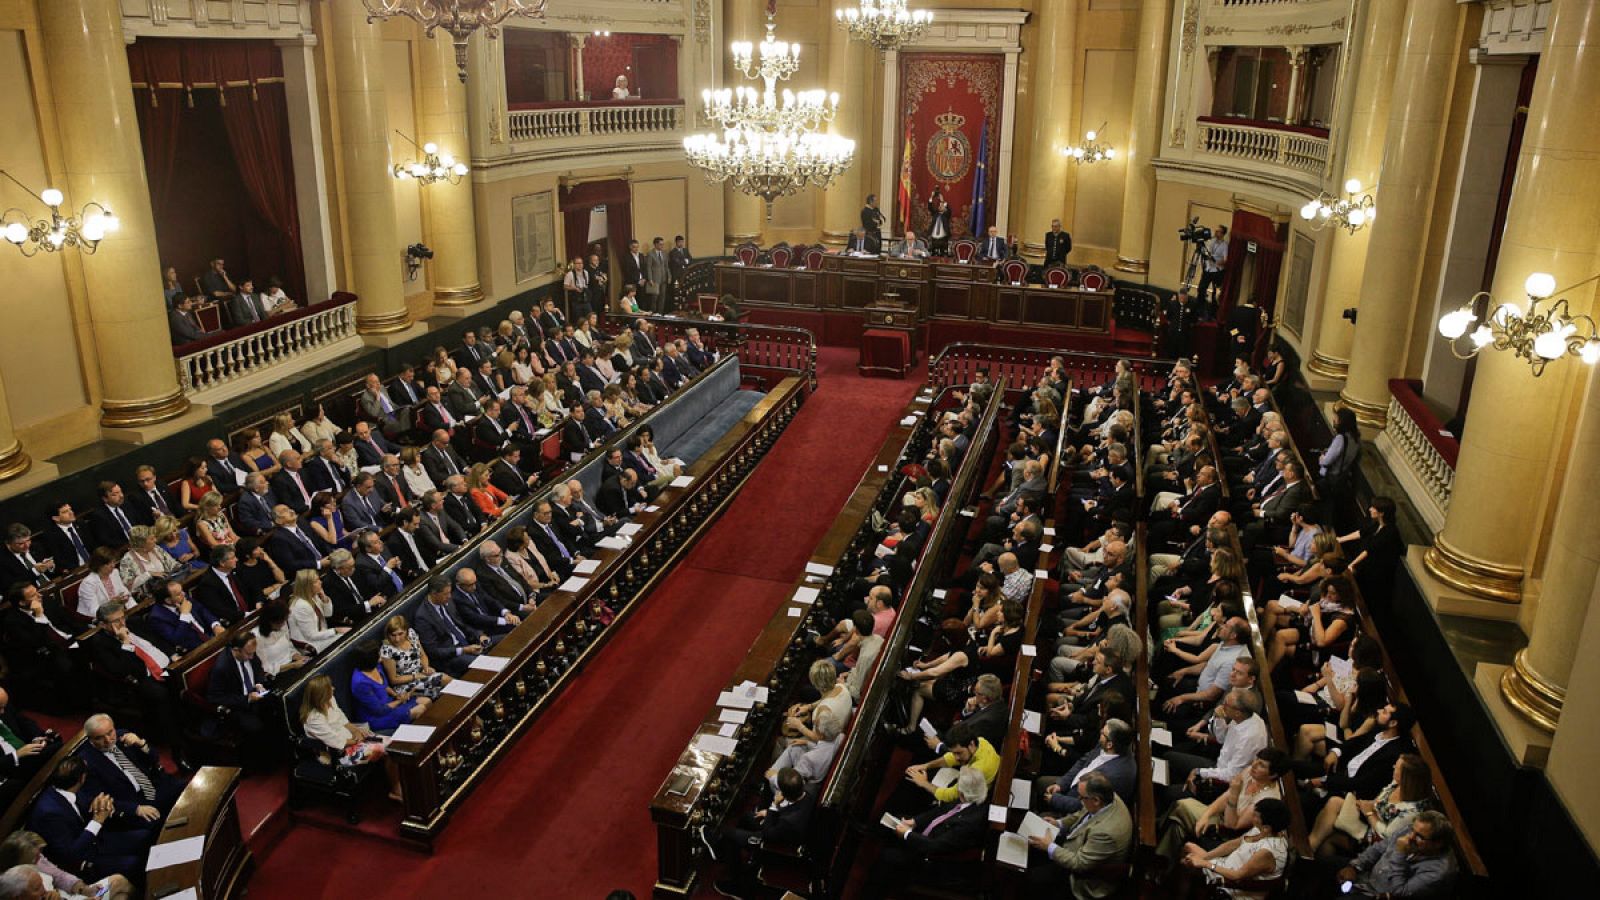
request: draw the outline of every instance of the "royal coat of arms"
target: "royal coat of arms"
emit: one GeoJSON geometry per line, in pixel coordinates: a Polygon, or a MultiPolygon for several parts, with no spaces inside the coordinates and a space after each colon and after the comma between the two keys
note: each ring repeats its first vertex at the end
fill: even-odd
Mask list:
{"type": "Polygon", "coordinates": [[[926,157],[928,170],[936,180],[947,185],[960,181],[968,172],[972,163],[972,149],[970,141],[960,130],[966,120],[964,116],[949,111],[934,118],[941,130],[929,139],[926,148],[926,157]]]}

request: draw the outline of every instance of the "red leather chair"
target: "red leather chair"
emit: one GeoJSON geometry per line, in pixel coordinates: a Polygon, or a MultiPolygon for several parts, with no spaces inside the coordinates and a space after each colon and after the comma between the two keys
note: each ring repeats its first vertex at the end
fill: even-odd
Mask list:
{"type": "Polygon", "coordinates": [[[738,245],[735,249],[735,256],[739,263],[746,266],[750,266],[754,265],[759,257],[760,253],[759,247],[753,243],[745,243],[738,245]]]}
{"type": "Polygon", "coordinates": [[[808,248],[804,255],[804,267],[808,270],[817,271],[822,269],[824,259],[826,254],[824,248],[819,245],[808,248]]]}
{"type": "Polygon", "coordinates": [[[1008,259],[1000,264],[1000,280],[1004,283],[1019,285],[1025,280],[1027,272],[1027,265],[1019,259],[1008,259]]]}
{"type": "Polygon", "coordinates": [[[1083,289],[1091,291],[1098,291],[1107,288],[1110,283],[1109,277],[1097,269],[1084,270],[1080,282],[1083,289]]]}
{"type": "Polygon", "coordinates": [[[977,253],[978,243],[969,238],[963,238],[952,242],[952,254],[957,261],[964,264],[972,261],[977,253]]]}
{"type": "Polygon", "coordinates": [[[775,268],[782,269],[788,268],[793,255],[792,249],[786,244],[780,244],[773,247],[769,252],[769,257],[771,265],[775,268]]]}
{"type": "Polygon", "coordinates": [[[1069,285],[1071,280],[1070,273],[1064,266],[1050,266],[1044,273],[1044,283],[1051,288],[1063,288],[1069,285]]]}

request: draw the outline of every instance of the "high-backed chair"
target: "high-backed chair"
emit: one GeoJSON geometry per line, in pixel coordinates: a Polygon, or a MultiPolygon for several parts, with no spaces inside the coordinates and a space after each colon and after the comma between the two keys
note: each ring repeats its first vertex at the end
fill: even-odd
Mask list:
{"type": "Polygon", "coordinates": [[[1071,280],[1071,274],[1064,266],[1056,265],[1046,269],[1044,273],[1044,282],[1048,287],[1057,289],[1067,287],[1071,280]]]}
{"type": "Polygon", "coordinates": [[[826,254],[824,249],[820,244],[807,249],[804,255],[804,267],[808,270],[817,271],[822,269],[824,260],[826,254]]]}
{"type": "Polygon", "coordinates": [[[1015,285],[1021,285],[1027,276],[1027,266],[1023,261],[1016,259],[1008,259],[1001,263],[1000,270],[1000,282],[1015,285]]]}
{"type": "Polygon", "coordinates": [[[754,265],[760,256],[760,249],[755,243],[748,242],[738,245],[735,249],[735,256],[739,263],[746,266],[754,265]]]}
{"type": "Polygon", "coordinates": [[[951,242],[952,256],[960,263],[970,263],[975,257],[979,244],[971,238],[962,238],[951,242]]]}
{"type": "Polygon", "coordinates": [[[1082,274],[1080,283],[1083,289],[1091,291],[1097,291],[1105,289],[1110,283],[1110,278],[1097,268],[1088,268],[1082,274]]]}
{"type": "Polygon", "coordinates": [[[793,255],[793,250],[786,244],[780,243],[769,250],[769,258],[771,263],[774,268],[783,269],[788,268],[793,255]]]}

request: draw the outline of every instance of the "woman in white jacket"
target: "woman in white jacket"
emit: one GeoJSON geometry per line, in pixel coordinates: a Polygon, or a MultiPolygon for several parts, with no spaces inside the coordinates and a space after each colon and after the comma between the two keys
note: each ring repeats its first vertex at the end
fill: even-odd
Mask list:
{"type": "Polygon", "coordinates": [[[332,627],[327,623],[333,612],[331,603],[324,592],[315,570],[303,569],[295,576],[289,610],[289,630],[291,639],[296,642],[310,645],[320,652],[350,629],[346,627],[332,627]]]}

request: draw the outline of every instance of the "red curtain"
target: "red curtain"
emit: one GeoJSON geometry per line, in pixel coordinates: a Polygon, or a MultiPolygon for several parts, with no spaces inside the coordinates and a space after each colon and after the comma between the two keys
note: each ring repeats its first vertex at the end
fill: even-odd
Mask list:
{"type": "Polygon", "coordinates": [[[558,205],[562,213],[567,262],[577,255],[587,261],[589,225],[593,208],[602,204],[606,207],[607,217],[606,254],[603,258],[610,263],[612,286],[617,284],[616,265],[622,255],[627,253],[632,234],[631,207],[631,187],[627,180],[612,179],[565,186],[559,191],[558,205]]]}
{"type": "Polygon", "coordinates": [[[292,296],[304,297],[304,279],[291,153],[287,131],[282,125],[286,120],[286,103],[283,84],[269,84],[253,89],[254,99],[234,98],[222,107],[223,118],[243,182],[257,211],[276,231],[284,246],[282,277],[292,296]]]}
{"type": "Polygon", "coordinates": [[[1284,247],[1284,240],[1279,227],[1271,218],[1243,210],[1236,210],[1230,228],[1228,252],[1222,298],[1219,304],[1218,317],[1225,322],[1228,312],[1234,307],[1241,292],[1244,260],[1248,254],[1248,244],[1252,241],[1256,244],[1253,292],[1255,301],[1271,315],[1276,301],[1276,290],[1284,247]]]}

